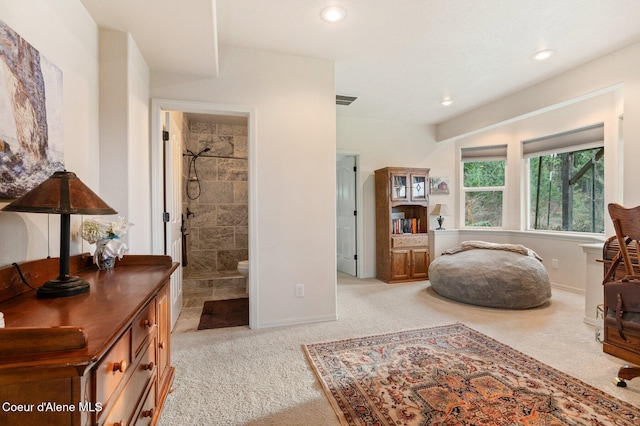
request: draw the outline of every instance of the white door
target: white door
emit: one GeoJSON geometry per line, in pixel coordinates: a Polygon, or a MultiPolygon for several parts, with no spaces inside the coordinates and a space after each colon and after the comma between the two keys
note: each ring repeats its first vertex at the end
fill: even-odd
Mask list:
{"type": "Polygon", "coordinates": [[[341,159],[338,159],[336,168],[337,172],[337,186],[336,190],[337,202],[337,270],[353,276],[357,276],[356,257],[356,176],[356,165],[354,156],[347,156],[341,159]]]}
{"type": "Polygon", "coordinates": [[[175,325],[182,307],[182,261],[183,257],[182,230],[182,152],[183,147],[182,134],[182,113],[166,112],[165,117],[164,149],[165,155],[165,211],[168,215],[168,222],[165,222],[165,253],[170,255],[174,262],[181,264],[172,275],[170,279],[171,293],[171,324],[172,330],[175,325]]]}

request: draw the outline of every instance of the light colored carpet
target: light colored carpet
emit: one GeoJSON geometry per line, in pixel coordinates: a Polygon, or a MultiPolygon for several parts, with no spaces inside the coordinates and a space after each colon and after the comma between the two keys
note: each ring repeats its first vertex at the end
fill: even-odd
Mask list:
{"type": "Polygon", "coordinates": [[[246,327],[174,333],[172,343],[172,362],[176,368],[175,391],[169,395],[159,425],[295,425],[338,426],[339,422],[305,358],[301,345],[459,322],[640,408],[640,378],[628,382],[628,388],[617,388],[611,381],[623,361],[603,353],[601,345],[595,341],[593,327],[583,323],[584,299],[582,295],[554,289],[551,301],[541,307],[523,311],[505,310],[466,305],[439,297],[430,287],[428,281],[413,283],[389,285],[373,279],[361,280],[338,274],[339,321],[252,331],[246,327]]]}

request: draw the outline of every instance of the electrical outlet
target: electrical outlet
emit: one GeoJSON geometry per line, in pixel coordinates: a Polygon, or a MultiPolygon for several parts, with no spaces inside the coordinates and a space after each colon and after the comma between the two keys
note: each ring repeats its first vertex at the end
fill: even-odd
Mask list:
{"type": "Polygon", "coordinates": [[[296,296],[297,297],[304,297],[304,284],[296,284],[295,288],[296,296]]]}
{"type": "Polygon", "coordinates": [[[551,264],[552,262],[552,268],[554,269],[558,269],[558,259],[552,259],[551,264]]]}

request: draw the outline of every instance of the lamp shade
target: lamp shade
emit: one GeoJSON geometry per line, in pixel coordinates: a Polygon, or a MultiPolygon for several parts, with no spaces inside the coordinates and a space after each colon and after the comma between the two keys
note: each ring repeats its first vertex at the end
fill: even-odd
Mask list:
{"type": "Polygon", "coordinates": [[[448,208],[446,204],[436,204],[430,214],[434,216],[446,216],[450,215],[448,208]]]}
{"type": "Polygon", "coordinates": [[[60,214],[88,214],[93,215],[116,214],[117,212],[103,201],[72,172],[64,171],[57,171],[49,178],[21,197],[4,207],[1,211],[60,214]]]}
{"type": "Polygon", "coordinates": [[[114,214],[118,213],[97,196],[94,192],[81,182],[74,173],[66,171],[57,171],[49,178],[23,196],[1,209],[3,211],[60,214],[60,259],[59,276],[55,279],[49,281],[37,290],[37,297],[44,298],[54,298],[71,296],[89,291],[89,283],[77,277],[69,275],[70,229],[70,214],[88,214],[93,215],[114,214]]]}

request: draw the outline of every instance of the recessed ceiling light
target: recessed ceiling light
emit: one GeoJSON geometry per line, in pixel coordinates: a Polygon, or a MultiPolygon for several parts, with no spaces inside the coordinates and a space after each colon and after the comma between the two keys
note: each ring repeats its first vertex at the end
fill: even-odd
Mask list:
{"type": "Polygon", "coordinates": [[[540,61],[546,60],[547,59],[554,55],[555,52],[552,50],[542,50],[533,55],[533,59],[540,61]]]}
{"type": "Polygon", "coordinates": [[[440,101],[441,105],[446,106],[450,106],[453,102],[450,98],[446,98],[440,101]]]}
{"type": "Polygon", "coordinates": [[[339,6],[335,5],[333,6],[329,6],[323,9],[320,14],[323,20],[332,23],[338,22],[344,20],[346,16],[346,10],[339,6]]]}

